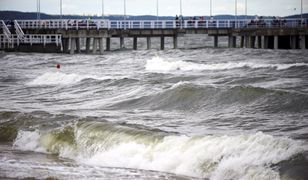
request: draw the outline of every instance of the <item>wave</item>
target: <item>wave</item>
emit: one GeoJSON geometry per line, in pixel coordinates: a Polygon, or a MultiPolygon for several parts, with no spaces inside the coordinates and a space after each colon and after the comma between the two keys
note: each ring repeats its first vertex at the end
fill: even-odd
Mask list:
{"type": "Polygon", "coordinates": [[[215,179],[279,179],[279,172],[273,167],[281,162],[289,159],[308,150],[307,144],[301,141],[297,141],[281,137],[274,137],[260,132],[253,134],[230,136],[209,135],[201,136],[191,136],[172,134],[168,134],[165,132],[150,130],[144,128],[127,126],[105,122],[78,122],[78,123],[46,132],[42,131],[19,131],[13,147],[17,149],[44,152],[56,154],[62,157],[70,158],[82,163],[107,167],[118,167],[143,169],[174,173],[196,177],[215,179]]]}
{"type": "Polygon", "coordinates": [[[86,79],[104,80],[112,78],[110,77],[99,77],[92,75],[83,75],[73,74],[75,73],[68,74],[60,72],[48,72],[39,76],[27,84],[31,86],[44,85],[63,85],[74,84],[86,79]]]}
{"type": "Polygon", "coordinates": [[[280,64],[264,64],[260,63],[244,62],[227,62],[223,63],[207,64],[201,64],[183,61],[180,60],[176,61],[169,61],[164,59],[160,57],[154,57],[153,59],[147,60],[145,68],[148,71],[198,71],[209,70],[213,71],[218,70],[225,70],[241,68],[249,68],[253,69],[266,68],[273,68],[279,70],[283,70],[288,69],[293,67],[308,66],[308,63],[302,63],[280,64]]]}
{"type": "Polygon", "coordinates": [[[235,86],[223,87],[207,85],[199,85],[187,82],[179,82],[169,88],[164,89],[160,92],[154,94],[142,96],[143,97],[137,96],[132,97],[119,101],[114,101],[114,103],[106,108],[117,109],[128,109],[143,108],[157,110],[175,110],[196,111],[212,108],[220,108],[231,107],[241,105],[250,105],[264,112],[272,111],[273,112],[281,111],[286,112],[294,111],[298,112],[303,111],[308,108],[308,99],[307,95],[290,92],[257,87],[249,86],[235,86]]]}

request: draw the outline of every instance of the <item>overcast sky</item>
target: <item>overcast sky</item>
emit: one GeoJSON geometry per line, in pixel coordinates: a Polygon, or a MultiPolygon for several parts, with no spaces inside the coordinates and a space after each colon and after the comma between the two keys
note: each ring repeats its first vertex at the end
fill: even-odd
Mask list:
{"type": "MultiPolygon", "coordinates": [[[[62,0],[63,4],[63,14],[95,15],[93,14],[102,15],[102,1],[104,1],[104,8],[105,14],[123,14],[124,10],[124,0],[62,0]]],[[[301,4],[301,0],[248,0],[248,6],[247,10],[249,15],[259,15],[282,16],[293,14],[300,14],[301,4]]],[[[156,4],[157,0],[126,0],[126,9],[127,15],[156,15],[156,4]]],[[[210,0],[182,0],[182,10],[184,16],[205,15],[210,15],[210,0]]],[[[28,12],[35,12],[37,8],[37,0],[0,0],[0,10],[14,10],[28,12]]],[[[235,0],[212,0],[213,15],[222,14],[235,14],[235,0]]],[[[173,16],[180,13],[180,0],[158,0],[159,4],[159,15],[169,15],[173,16]]],[[[59,14],[60,0],[41,0],[41,12],[52,14],[59,14]]],[[[237,0],[238,4],[237,6],[238,10],[238,14],[245,14],[245,0],[237,0]]],[[[304,5],[303,8],[304,13],[308,11],[308,0],[302,0],[304,5]]]]}

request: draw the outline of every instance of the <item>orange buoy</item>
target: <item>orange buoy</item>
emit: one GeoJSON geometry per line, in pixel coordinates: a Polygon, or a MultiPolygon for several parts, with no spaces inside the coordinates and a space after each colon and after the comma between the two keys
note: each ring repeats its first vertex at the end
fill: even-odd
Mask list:
{"type": "Polygon", "coordinates": [[[60,69],[61,65],[60,67],[60,64],[57,64],[56,67],[58,69],[60,69]]]}

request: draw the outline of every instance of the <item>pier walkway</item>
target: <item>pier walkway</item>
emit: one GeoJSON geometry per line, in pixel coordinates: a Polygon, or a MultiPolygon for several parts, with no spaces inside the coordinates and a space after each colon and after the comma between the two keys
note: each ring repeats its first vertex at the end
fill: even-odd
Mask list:
{"type": "Polygon", "coordinates": [[[60,52],[73,54],[83,52],[97,54],[101,54],[105,51],[110,51],[110,46],[111,38],[119,38],[121,48],[124,44],[124,38],[133,38],[133,49],[137,49],[138,38],[146,38],[147,42],[147,48],[151,49],[151,37],[160,37],[160,47],[163,51],[165,47],[165,37],[173,37],[173,46],[177,49],[178,37],[187,34],[201,34],[213,36],[213,46],[218,47],[219,37],[224,36],[228,37],[228,44],[230,48],[243,47],[249,48],[280,49],[305,49],[308,47],[306,39],[308,35],[308,19],[279,19],[239,20],[161,20],[130,21],[128,20],[119,21],[115,21],[103,19],[99,20],[62,19],[62,20],[57,19],[55,20],[22,20],[6,21],[0,20],[0,49],[10,51],[43,52],[60,52]],[[86,43],[83,47],[81,41],[86,43]],[[106,45],[104,46],[104,40],[106,45]]]}

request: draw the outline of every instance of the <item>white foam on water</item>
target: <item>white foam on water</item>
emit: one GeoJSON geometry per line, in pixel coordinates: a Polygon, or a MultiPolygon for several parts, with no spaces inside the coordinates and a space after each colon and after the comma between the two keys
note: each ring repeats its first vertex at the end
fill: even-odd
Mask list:
{"type": "Polygon", "coordinates": [[[144,169],[154,170],[198,177],[203,177],[213,179],[279,179],[279,173],[270,168],[269,165],[274,164],[287,159],[296,154],[305,150],[299,143],[286,138],[275,138],[272,136],[261,133],[248,136],[247,135],[233,136],[214,136],[198,137],[176,136],[167,136],[163,141],[149,145],[139,144],[135,142],[128,142],[119,144],[110,149],[95,153],[95,155],[88,159],[82,159],[81,161],[88,164],[116,167],[122,167],[144,169]]]}
{"type": "Polygon", "coordinates": [[[85,79],[90,79],[103,80],[111,78],[109,77],[99,77],[92,75],[83,75],[73,74],[75,73],[68,74],[61,72],[48,72],[39,76],[27,84],[31,86],[40,85],[63,85],[74,84],[79,82],[85,79]]]}
{"type": "Polygon", "coordinates": [[[41,145],[40,147],[40,142],[39,140],[41,136],[40,132],[38,130],[32,131],[27,131],[19,130],[16,138],[13,144],[13,148],[20,149],[28,151],[46,152],[46,151],[41,145]]]}
{"type": "MultiPolygon", "coordinates": [[[[83,164],[98,166],[142,169],[173,173],[195,177],[214,179],[280,179],[278,172],[270,167],[297,154],[308,150],[307,145],[302,142],[282,137],[274,137],[260,132],[251,135],[223,136],[212,135],[191,137],[187,136],[167,136],[162,139],[155,141],[149,143],[147,139],[143,144],[137,134],[136,136],[138,140],[131,139],[127,139],[125,133],[113,133],[110,138],[114,140],[113,144],[107,143],[103,140],[107,137],[100,137],[103,141],[93,140],[93,133],[87,134],[82,134],[82,131],[78,130],[79,135],[75,134],[74,142],[77,144],[72,147],[65,147],[69,144],[62,143],[58,153],[61,157],[71,158],[83,164]]],[[[46,142],[42,142],[37,132],[26,132],[20,131],[17,138],[14,143],[14,147],[23,150],[44,151],[46,142]]],[[[108,137],[106,141],[111,141],[108,137]]],[[[50,146],[51,141],[47,143],[50,146]]]]}
{"type": "Polygon", "coordinates": [[[241,62],[228,62],[224,63],[206,64],[201,64],[189,62],[182,61],[180,60],[176,61],[164,60],[163,58],[159,57],[154,57],[153,59],[147,60],[145,68],[148,71],[179,71],[192,71],[213,70],[226,70],[231,69],[242,68],[246,67],[254,69],[263,68],[274,68],[278,70],[282,70],[297,66],[308,66],[308,63],[303,63],[281,64],[267,64],[263,63],[241,62]]]}

